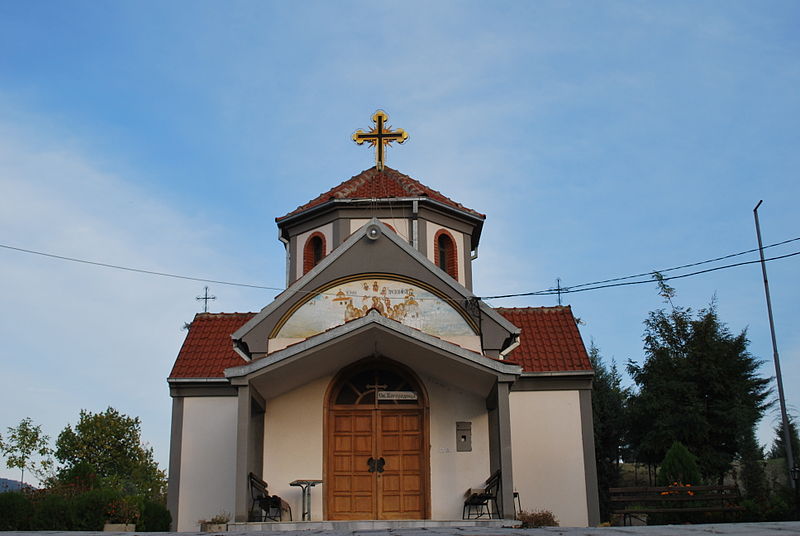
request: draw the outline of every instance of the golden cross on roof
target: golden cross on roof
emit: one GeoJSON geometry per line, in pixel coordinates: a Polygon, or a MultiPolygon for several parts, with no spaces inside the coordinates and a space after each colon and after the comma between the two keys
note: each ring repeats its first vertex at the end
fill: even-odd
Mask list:
{"type": "Polygon", "coordinates": [[[352,138],[356,143],[360,145],[367,141],[372,146],[376,147],[376,168],[380,171],[384,171],[385,151],[384,147],[395,141],[401,144],[408,139],[408,135],[403,129],[399,129],[392,131],[390,126],[387,125],[388,116],[383,110],[378,110],[373,114],[372,119],[375,125],[369,132],[365,132],[359,129],[353,133],[352,138]]]}

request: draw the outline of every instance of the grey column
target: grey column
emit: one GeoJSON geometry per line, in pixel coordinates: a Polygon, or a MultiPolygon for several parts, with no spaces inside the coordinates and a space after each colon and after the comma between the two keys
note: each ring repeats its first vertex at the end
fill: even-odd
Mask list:
{"type": "Polygon", "coordinates": [[[462,244],[461,242],[463,264],[464,266],[464,286],[470,290],[473,288],[471,258],[471,236],[465,233],[462,236],[462,244]]]}
{"type": "Polygon", "coordinates": [[[235,493],[235,506],[234,521],[239,522],[248,522],[249,498],[249,488],[248,473],[252,464],[250,458],[252,454],[251,443],[251,411],[252,405],[249,385],[245,385],[237,387],[238,404],[237,423],[236,458],[235,493]]]}
{"type": "MultiPolygon", "coordinates": [[[[287,283],[287,287],[289,286],[298,279],[296,273],[297,272],[298,254],[302,257],[302,250],[298,253],[298,242],[297,237],[291,237],[287,246],[287,253],[289,261],[288,269],[289,271],[289,275],[287,283]]],[[[300,262],[302,262],[301,258],[300,262]]]]}
{"type": "Polygon", "coordinates": [[[333,222],[332,237],[332,243],[329,248],[331,252],[345,241],[350,235],[350,220],[346,219],[338,219],[333,222]]]}
{"type": "Polygon", "coordinates": [[[489,409],[489,429],[490,463],[491,473],[501,470],[501,481],[497,501],[501,517],[505,519],[514,519],[512,455],[510,407],[509,403],[510,383],[504,382],[498,382],[487,400],[487,409],[489,409]]]}
{"type": "Polygon", "coordinates": [[[428,255],[428,248],[429,246],[427,240],[427,222],[423,219],[417,219],[418,235],[418,251],[427,257],[428,255]]]}
{"type": "Polygon", "coordinates": [[[587,508],[589,526],[597,526],[600,522],[598,484],[594,436],[593,414],[592,407],[592,390],[581,390],[579,394],[583,445],[587,508]]]}
{"type": "Polygon", "coordinates": [[[172,400],[172,414],[168,480],[167,497],[167,506],[172,518],[171,527],[171,531],[177,531],[179,498],[180,488],[180,476],[182,441],[183,415],[184,397],[174,397],[172,400]]]}

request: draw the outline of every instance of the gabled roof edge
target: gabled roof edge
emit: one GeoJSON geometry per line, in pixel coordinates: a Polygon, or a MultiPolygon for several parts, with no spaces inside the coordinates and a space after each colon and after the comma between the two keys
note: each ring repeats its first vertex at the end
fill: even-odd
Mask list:
{"type": "Polygon", "coordinates": [[[301,342],[275,352],[265,357],[240,366],[224,369],[225,379],[245,376],[300,353],[313,347],[330,341],[371,324],[377,324],[406,336],[416,339],[431,346],[450,352],[471,362],[491,369],[498,373],[518,376],[523,373],[523,368],[519,365],[496,360],[426,333],[385,317],[375,310],[371,310],[366,316],[351,321],[310,337],[301,342]]]}
{"type": "MultiPolygon", "coordinates": [[[[378,219],[373,217],[371,221],[360,228],[352,234],[339,246],[311,270],[298,279],[289,287],[278,295],[273,301],[230,336],[235,341],[241,339],[267,316],[291,298],[295,291],[301,288],[312,280],[340,257],[358,241],[365,236],[369,226],[374,223],[381,228],[383,236],[390,240],[428,269],[437,278],[466,299],[477,298],[472,292],[435,266],[428,258],[401,238],[378,219]]],[[[512,333],[518,335],[521,330],[480,300],[480,311],[512,333]]]]}

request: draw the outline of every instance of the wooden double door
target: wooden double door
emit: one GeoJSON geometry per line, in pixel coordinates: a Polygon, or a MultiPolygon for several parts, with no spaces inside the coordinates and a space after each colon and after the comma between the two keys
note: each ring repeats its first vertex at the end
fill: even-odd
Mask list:
{"type": "Polygon", "coordinates": [[[428,517],[429,475],[428,445],[424,394],[420,391],[417,383],[398,371],[384,368],[368,368],[346,376],[333,392],[328,411],[328,457],[326,465],[327,518],[333,519],[423,519],[428,517]]]}

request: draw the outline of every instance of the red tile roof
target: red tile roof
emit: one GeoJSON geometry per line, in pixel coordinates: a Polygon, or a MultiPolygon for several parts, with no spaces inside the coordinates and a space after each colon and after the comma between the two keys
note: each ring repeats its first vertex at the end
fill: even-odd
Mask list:
{"type": "Polygon", "coordinates": [[[497,312],[522,330],[520,337],[520,345],[507,356],[508,360],[520,364],[526,372],[587,371],[593,370],[588,355],[579,332],[576,321],[569,306],[559,306],[557,307],[519,308],[494,308],[497,312]]]}
{"type": "MultiPolygon", "coordinates": [[[[570,307],[555,307],[494,309],[522,330],[520,337],[520,345],[507,356],[507,361],[519,364],[527,372],[591,371],[592,368],[570,307]]],[[[200,313],[195,316],[169,377],[170,379],[185,378],[222,378],[226,368],[242,365],[246,363],[233,349],[231,335],[257,314],[252,313],[200,313]]]]}
{"type": "Polygon", "coordinates": [[[223,378],[225,368],[246,364],[245,360],[240,357],[233,349],[231,335],[253,317],[257,313],[201,313],[196,315],[194,319],[171,372],[168,378],[223,378]]]}
{"type": "Polygon", "coordinates": [[[403,197],[427,197],[464,212],[484,218],[483,214],[463,206],[437,191],[426,186],[411,177],[391,168],[387,167],[382,172],[373,167],[358,174],[296,209],[281,217],[276,218],[277,222],[332,200],[343,199],[379,199],[403,197]]]}

